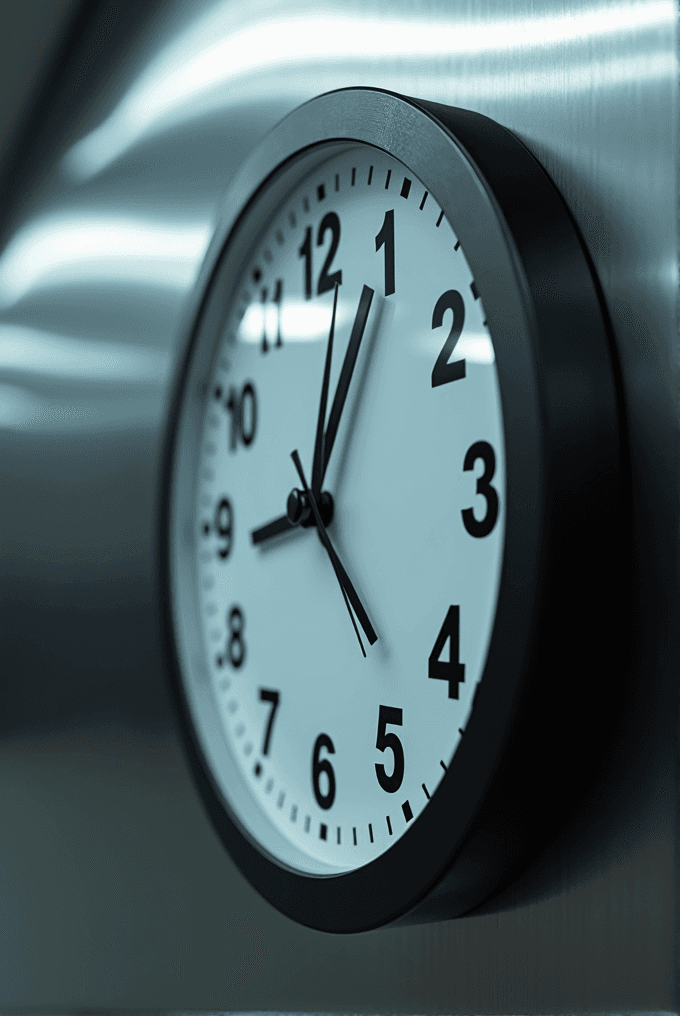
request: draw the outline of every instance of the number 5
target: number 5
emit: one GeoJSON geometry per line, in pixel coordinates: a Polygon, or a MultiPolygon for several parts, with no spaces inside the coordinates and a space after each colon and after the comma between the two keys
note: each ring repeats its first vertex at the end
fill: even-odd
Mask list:
{"type": "Polygon", "coordinates": [[[375,768],[378,781],[382,789],[389,793],[394,793],[399,790],[403,780],[404,772],[404,752],[401,742],[396,734],[386,732],[386,725],[402,725],[402,709],[380,705],[376,746],[380,751],[391,750],[394,757],[394,767],[391,775],[387,774],[385,768],[382,764],[376,764],[375,768]]]}

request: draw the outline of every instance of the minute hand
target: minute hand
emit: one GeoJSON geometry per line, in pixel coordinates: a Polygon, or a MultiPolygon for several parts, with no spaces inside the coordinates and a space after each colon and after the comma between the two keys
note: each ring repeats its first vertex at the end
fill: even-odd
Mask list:
{"type": "Polygon", "coordinates": [[[333,447],[344,407],[374,294],[374,290],[364,284],[358,307],[331,409],[324,441],[324,458],[323,469],[319,486],[321,488],[333,447]]]}
{"type": "Polygon", "coordinates": [[[323,522],[312,491],[309,489],[297,450],[294,450],[291,455],[297,471],[313,512],[319,537],[329,556],[332,565],[344,594],[349,601],[359,621],[370,644],[374,644],[378,638],[358,595],[331,542],[323,522]]]}

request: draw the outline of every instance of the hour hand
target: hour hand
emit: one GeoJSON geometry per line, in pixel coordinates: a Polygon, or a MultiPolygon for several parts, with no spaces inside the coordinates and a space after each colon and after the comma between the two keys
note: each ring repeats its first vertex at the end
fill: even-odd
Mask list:
{"type": "Polygon", "coordinates": [[[323,481],[334,444],[353,374],[374,294],[374,290],[364,284],[358,306],[329,417],[328,423],[323,442],[323,461],[319,483],[319,490],[323,481]]]}
{"type": "Polygon", "coordinates": [[[277,536],[289,531],[296,527],[292,524],[286,514],[256,529],[251,531],[251,539],[253,544],[257,545],[277,536]]]}

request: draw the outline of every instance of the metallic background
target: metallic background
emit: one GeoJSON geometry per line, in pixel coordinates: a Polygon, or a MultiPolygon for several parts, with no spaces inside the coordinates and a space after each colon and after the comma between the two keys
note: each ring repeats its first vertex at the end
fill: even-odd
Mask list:
{"type": "MultiPolygon", "coordinates": [[[[672,0],[448,0],[351,0],[324,5],[298,0],[101,2],[83,7],[3,171],[0,270],[0,662],[0,1007],[83,1011],[138,1008],[440,1013],[524,1013],[675,1010],[677,1004],[677,867],[679,529],[677,439],[677,9],[672,0]],[[633,646],[606,741],[606,757],[577,815],[570,816],[561,834],[490,912],[452,922],[338,938],[300,929],[265,905],[234,869],[205,819],[178,747],[161,666],[153,594],[153,502],[161,431],[184,308],[210,235],[216,202],[238,165],[266,130],[297,103],[330,88],[361,83],[481,111],[515,131],[554,177],[582,231],[603,287],[619,356],[630,444],[635,542],[633,646]]],[[[579,640],[578,588],[564,637],[579,640]]],[[[589,697],[576,672],[564,696],[589,697]]]]}

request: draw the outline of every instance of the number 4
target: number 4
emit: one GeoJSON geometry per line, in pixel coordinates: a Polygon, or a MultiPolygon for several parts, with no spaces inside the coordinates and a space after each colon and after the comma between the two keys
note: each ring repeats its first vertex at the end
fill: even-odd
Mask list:
{"type": "Polygon", "coordinates": [[[460,607],[456,605],[449,608],[429,658],[428,669],[428,677],[432,679],[446,680],[449,684],[449,698],[459,699],[459,684],[464,681],[465,665],[459,662],[460,648],[459,640],[460,628],[460,607]],[[439,659],[448,640],[450,644],[448,662],[439,659]]]}

